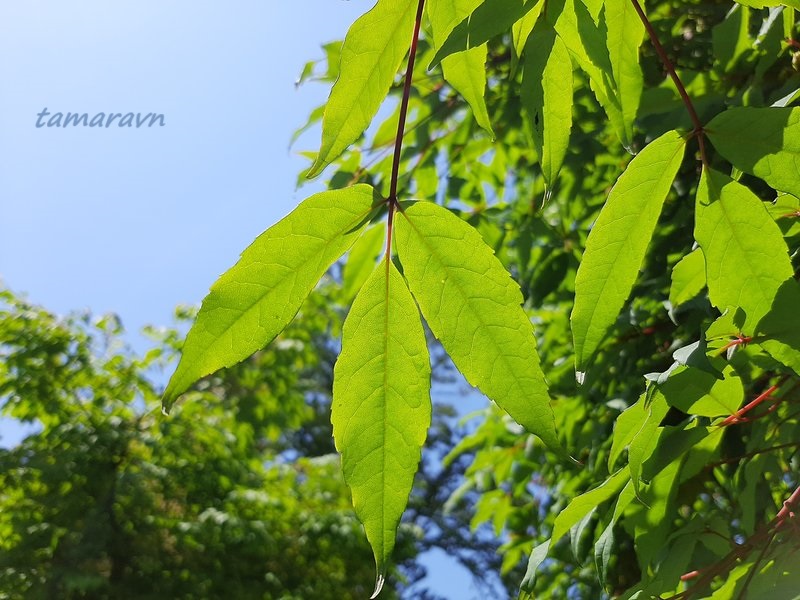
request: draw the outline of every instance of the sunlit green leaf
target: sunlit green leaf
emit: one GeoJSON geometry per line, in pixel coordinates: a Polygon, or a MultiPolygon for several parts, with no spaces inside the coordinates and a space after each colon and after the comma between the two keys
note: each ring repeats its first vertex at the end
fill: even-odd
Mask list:
{"type": "Polygon", "coordinates": [[[538,0],[530,11],[528,12],[512,26],[512,43],[514,50],[512,69],[518,59],[523,53],[524,49],[529,37],[540,17],[545,4],[545,0],[538,0]]]}
{"type": "Polygon", "coordinates": [[[352,492],[354,508],[364,527],[375,556],[378,574],[375,595],[380,591],[396,539],[396,530],[408,500],[431,418],[430,387],[430,364],[424,333],[417,308],[402,277],[392,263],[378,265],[356,298],[344,324],[342,350],[335,367],[331,418],[336,446],[341,453],[344,477],[352,492]]]}
{"type": "Polygon", "coordinates": [[[540,547],[535,548],[529,560],[526,574],[521,586],[523,591],[532,591],[537,569],[547,556],[548,549],[561,539],[575,525],[587,514],[603,503],[619,493],[631,479],[626,469],[621,469],[607,479],[599,486],[573,499],[565,509],[556,517],[551,538],[540,547]]]}
{"type": "Polygon", "coordinates": [[[352,25],[345,38],[341,51],[341,61],[339,77],[333,87],[323,115],[321,149],[307,176],[313,177],[338,156],[364,132],[386,96],[411,43],[414,19],[417,4],[416,0],[379,0],[375,6],[352,25]]]}
{"type": "Polygon", "coordinates": [[[706,285],[705,276],[705,262],[702,252],[699,248],[684,256],[673,268],[669,299],[673,307],[677,307],[698,295],[706,285]]]}
{"type": "Polygon", "coordinates": [[[767,212],[765,205],[749,189],[717,171],[704,170],[697,192],[695,237],[705,256],[707,281],[711,302],[721,310],[731,305],[742,308],[746,314],[744,333],[753,333],[756,324],[769,310],[780,285],[794,274],[784,240],[778,227],[767,212]]]}
{"type": "Polygon", "coordinates": [[[625,131],[625,138],[629,143],[633,138],[633,123],[637,115],[643,88],[643,77],[639,62],[639,48],[644,36],[644,27],[630,0],[605,0],[603,4],[605,8],[605,20],[608,34],[607,45],[616,89],[616,93],[621,110],[625,131]]]}
{"type": "MultiPolygon", "coordinates": [[[[483,44],[466,51],[447,56],[441,61],[444,78],[469,104],[478,124],[494,137],[484,98],[486,87],[486,70],[487,46],[483,44]]],[[[440,48],[456,25],[469,16],[480,4],[480,0],[446,0],[429,3],[427,8],[432,30],[434,45],[436,49],[440,48]]]]}
{"type": "Polygon", "coordinates": [[[615,321],[633,287],[666,197],[683,158],[685,142],[677,132],[670,131],[652,142],[633,159],[610,192],[608,199],[590,233],[575,282],[576,297],[571,317],[577,373],[584,372],[592,355],[601,344],[607,331],[615,321]]]}
{"type": "Polygon", "coordinates": [[[749,35],[750,11],[735,5],[726,16],[724,21],[712,28],[712,36],[714,55],[715,60],[723,72],[729,72],[734,68],[742,55],[752,48],[752,41],[749,35]]]}
{"type": "Polygon", "coordinates": [[[545,181],[548,186],[553,186],[567,152],[572,123],[573,89],[571,60],[566,47],[547,21],[543,21],[533,30],[525,49],[521,99],[527,114],[535,146],[545,181]]]}
{"type": "Polygon", "coordinates": [[[429,326],[469,383],[477,387],[519,423],[540,437],[552,450],[562,452],[556,433],[547,386],[539,362],[532,324],[521,307],[522,297],[518,286],[474,229],[448,210],[430,202],[421,202],[407,205],[396,220],[396,241],[398,254],[410,287],[429,326]]]}
{"type": "Polygon", "coordinates": [[[305,200],[285,218],[259,236],[242,254],[238,262],[217,280],[204,300],[196,320],[185,341],[180,362],[164,393],[163,406],[168,411],[180,394],[201,377],[241,361],[266,345],[289,323],[322,275],[354,242],[361,227],[379,199],[371,186],[358,185],[350,188],[319,193],[305,200]]]}
{"type": "Polygon", "coordinates": [[[386,225],[380,224],[366,230],[352,246],[343,269],[343,293],[348,300],[354,298],[374,269],[377,260],[382,251],[386,233],[386,225]]]}
{"type": "Polygon", "coordinates": [[[646,416],[644,421],[639,429],[634,435],[629,444],[628,463],[631,479],[637,496],[640,492],[643,463],[652,455],[658,444],[661,422],[669,410],[669,406],[660,390],[656,389],[647,393],[639,402],[643,404],[643,410],[646,416]]]}
{"type": "Polygon", "coordinates": [[[613,85],[613,70],[608,52],[607,30],[596,21],[583,0],[548,0],[546,11],[547,18],[565,44],[578,66],[589,78],[590,88],[607,115],[615,131],[626,148],[631,148],[632,142],[628,135],[621,104],[613,85]]]}
{"type": "Polygon", "coordinates": [[[446,36],[445,41],[438,45],[438,49],[428,68],[436,66],[447,56],[483,45],[494,37],[508,30],[537,4],[537,0],[483,0],[469,15],[461,20],[446,36]]]}
{"type": "Polygon", "coordinates": [[[669,405],[673,406],[688,414],[710,417],[728,416],[736,412],[744,399],[744,388],[740,379],[732,367],[720,358],[714,362],[721,368],[724,378],[720,380],[712,375],[701,370],[690,368],[681,368],[672,373],[669,378],[659,389],[669,405]]]}
{"type": "Polygon", "coordinates": [[[800,107],[790,108],[768,108],[736,107],[719,114],[707,124],[706,130],[716,150],[736,167],[762,179],[777,190],[800,196],[800,117],[800,107]]]}

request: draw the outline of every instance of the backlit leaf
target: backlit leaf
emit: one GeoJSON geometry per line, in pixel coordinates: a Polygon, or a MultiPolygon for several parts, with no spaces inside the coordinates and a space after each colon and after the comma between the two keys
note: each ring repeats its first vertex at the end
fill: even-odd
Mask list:
{"type": "Polygon", "coordinates": [[[573,92],[572,65],[568,50],[551,26],[545,20],[535,28],[529,39],[525,49],[521,99],[527,114],[535,146],[546,184],[553,187],[567,151],[572,123],[573,92]]]}
{"type": "Polygon", "coordinates": [[[706,130],[716,150],[737,168],[761,178],[775,189],[800,197],[800,108],[771,108],[735,107],[719,114],[707,124],[706,130]]]}
{"type": "MultiPolygon", "coordinates": [[[[445,57],[442,61],[444,79],[469,103],[478,124],[494,137],[484,98],[487,83],[485,66],[487,55],[486,43],[469,50],[445,57]]],[[[445,0],[429,3],[427,8],[430,21],[435,49],[440,48],[456,25],[471,14],[480,3],[480,0],[445,0]]]]}
{"type": "Polygon", "coordinates": [[[425,337],[417,308],[402,277],[392,263],[380,263],[375,269],[354,301],[343,328],[343,348],[335,367],[331,418],[336,446],[341,453],[344,478],[351,490],[356,513],[364,525],[367,537],[373,549],[378,573],[375,595],[380,591],[395,543],[397,527],[408,500],[431,418],[430,385],[430,364],[425,337]]]}
{"type": "Polygon", "coordinates": [[[639,62],[639,49],[645,33],[644,27],[630,0],[605,0],[603,4],[605,8],[605,19],[608,33],[607,44],[612,71],[616,86],[616,93],[621,110],[625,131],[625,138],[629,143],[633,138],[633,123],[637,115],[643,88],[643,77],[639,62]]]}
{"type": "Polygon", "coordinates": [[[565,509],[556,517],[553,527],[553,532],[549,540],[533,551],[529,560],[526,574],[521,586],[523,591],[531,592],[535,581],[536,571],[547,555],[548,549],[561,539],[576,524],[599,505],[617,495],[630,480],[629,474],[626,469],[621,469],[607,479],[599,486],[573,499],[565,509]]]}
{"type": "Polygon", "coordinates": [[[415,13],[417,5],[416,0],[378,0],[377,4],[353,24],[346,35],[341,51],[341,61],[339,77],[333,87],[323,115],[321,148],[314,164],[308,174],[309,178],[315,176],[360,136],[368,126],[387,94],[411,43],[415,13]]]}
{"type": "Polygon", "coordinates": [[[702,250],[698,248],[683,257],[673,268],[669,299],[673,307],[677,307],[698,295],[706,285],[705,276],[705,263],[702,250]]]}
{"type": "Polygon", "coordinates": [[[447,35],[443,43],[439,45],[434,57],[429,66],[431,68],[437,65],[447,56],[483,45],[494,37],[509,30],[515,23],[536,6],[538,0],[484,0],[471,13],[460,21],[447,35]]]}
{"type": "Polygon", "coordinates": [[[607,331],[615,321],[633,287],[666,197],[683,158],[685,142],[677,132],[670,131],[653,141],[633,159],[610,192],[608,199],[588,237],[585,251],[575,280],[576,298],[571,316],[577,372],[584,372],[592,355],[602,342],[607,331]]]}
{"type": "Polygon", "coordinates": [[[608,51],[607,32],[605,25],[595,20],[584,1],[578,0],[549,0],[546,9],[547,18],[566,45],[570,53],[581,70],[589,77],[591,90],[606,113],[615,131],[625,147],[629,148],[633,142],[628,136],[624,120],[623,111],[610,75],[613,71],[608,51]]]}
{"type": "Polygon", "coordinates": [[[343,293],[348,300],[354,298],[374,269],[376,262],[382,251],[386,234],[386,227],[382,223],[366,230],[352,246],[343,269],[343,293]]]}
{"type": "Polygon", "coordinates": [[[660,390],[669,405],[673,406],[688,414],[708,417],[712,418],[731,415],[738,410],[744,398],[744,388],[741,380],[731,366],[721,358],[716,358],[713,364],[721,369],[724,378],[719,379],[710,374],[698,369],[688,368],[681,368],[674,371],[666,382],[660,386],[660,390]]]}
{"type": "Polygon", "coordinates": [[[350,247],[376,202],[380,201],[372,187],[364,184],[349,188],[319,193],[308,198],[286,217],[258,237],[242,254],[238,262],[215,282],[203,303],[183,346],[181,360],[164,393],[163,404],[165,410],[169,410],[175,400],[199,378],[239,362],[265,346],[289,323],[325,271],[350,247]]]}
{"type": "Polygon", "coordinates": [[[418,202],[405,207],[396,220],[396,241],[398,254],[411,290],[430,328],[470,384],[478,388],[519,423],[538,436],[553,450],[564,454],[557,437],[546,381],[540,367],[532,324],[521,307],[523,298],[519,288],[476,230],[445,208],[429,202],[418,202]]]}
{"type": "Polygon", "coordinates": [[[705,256],[707,281],[711,303],[721,310],[730,306],[741,307],[747,315],[743,331],[752,334],[756,324],[769,310],[780,285],[794,274],[785,242],[778,227],[768,213],[764,204],[748,188],[713,170],[703,170],[697,194],[695,237],[705,256]]]}
{"type": "Polygon", "coordinates": [[[532,31],[538,21],[545,4],[545,0],[538,0],[532,9],[528,12],[512,26],[512,43],[514,50],[514,60],[517,60],[523,53],[524,48],[532,31]]]}

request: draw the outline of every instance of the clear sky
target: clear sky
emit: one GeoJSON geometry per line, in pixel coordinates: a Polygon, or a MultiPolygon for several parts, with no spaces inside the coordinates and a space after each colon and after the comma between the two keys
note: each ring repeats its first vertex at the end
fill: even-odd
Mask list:
{"type": "MultiPolygon", "coordinates": [[[[368,0],[239,0],[232,2],[193,0],[82,0],[2,0],[0,7],[0,282],[58,314],[87,308],[94,313],[116,312],[130,333],[147,324],[169,324],[174,307],[180,303],[198,304],[212,282],[236,260],[240,251],[258,234],[282,217],[315,187],[295,191],[297,173],[308,164],[297,152],[316,149],[318,129],[289,151],[290,135],[327,96],[328,89],[315,83],[296,88],[295,82],[307,60],[322,58],[321,43],[342,38],[350,23],[373,4],[368,0]],[[165,127],[35,127],[43,110],[53,113],[163,113],[165,127]]],[[[433,575],[427,583],[438,593],[454,600],[476,598],[467,574],[438,555],[427,560],[433,575]]],[[[1,443],[9,444],[20,432],[0,423],[1,443]]],[[[133,332],[129,341],[141,351],[143,342],[133,332]]]]}

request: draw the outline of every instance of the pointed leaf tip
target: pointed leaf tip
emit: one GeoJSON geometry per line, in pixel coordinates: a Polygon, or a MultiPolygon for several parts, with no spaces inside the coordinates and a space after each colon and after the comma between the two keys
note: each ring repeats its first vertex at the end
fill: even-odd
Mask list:
{"type": "Polygon", "coordinates": [[[343,326],[341,352],[334,368],[333,397],[331,416],[335,445],[341,454],[344,479],[351,491],[354,510],[361,521],[373,551],[378,575],[374,597],[379,593],[395,545],[397,528],[407,504],[421,457],[421,452],[431,420],[430,381],[430,362],[424,331],[418,310],[403,278],[393,263],[380,262],[375,268],[354,300],[343,326]]]}
{"type": "Polygon", "coordinates": [[[376,577],[375,589],[372,595],[370,596],[370,600],[375,599],[381,592],[385,582],[385,577],[383,573],[379,572],[376,577]]]}

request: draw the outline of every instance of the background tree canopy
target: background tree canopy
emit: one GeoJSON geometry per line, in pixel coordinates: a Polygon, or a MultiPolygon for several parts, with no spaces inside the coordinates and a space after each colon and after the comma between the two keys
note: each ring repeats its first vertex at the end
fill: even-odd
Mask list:
{"type": "MultiPolygon", "coordinates": [[[[799,598],[798,542],[800,403],[800,257],[800,129],[797,2],[665,2],[643,8],[637,1],[379,0],[319,62],[308,64],[300,78],[334,84],[328,104],[313,112],[305,129],[322,122],[322,143],[304,176],[326,173],[329,190],[309,198],[244,252],[240,261],[213,286],[183,347],[182,360],[165,393],[165,407],[190,390],[175,415],[164,421],[155,407],[157,393],[142,375],[159,356],[131,362],[74,323],[64,325],[6,295],[0,396],[5,414],[42,423],[43,431],[2,456],[4,557],[0,576],[17,595],[122,594],[135,576],[153,593],[202,598],[241,589],[241,597],[364,597],[375,557],[379,589],[392,561],[414,580],[414,553],[434,543],[461,557],[477,574],[496,567],[508,591],[526,598],[799,598]],[[445,377],[445,351],[468,380],[495,401],[455,440],[447,422],[435,419],[427,443],[446,454],[439,466],[423,459],[405,519],[395,536],[430,417],[428,347],[433,355],[433,377],[445,377]],[[329,460],[309,459],[331,453],[328,407],[349,493],[329,460]],[[463,523],[489,526],[503,545],[467,536],[463,523]],[[347,311],[341,354],[332,377],[341,320],[347,311]],[[326,270],[333,281],[304,300],[326,270]],[[315,572],[319,577],[282,581],[279,575],[315,572]],[[367,541],[348,506],[350,492],[367,541]],[[327,271],[345,253],[344,267],[327,271]]],[[[402,593],[401,580],[390,578],[387,594],[402,593]]]]}

